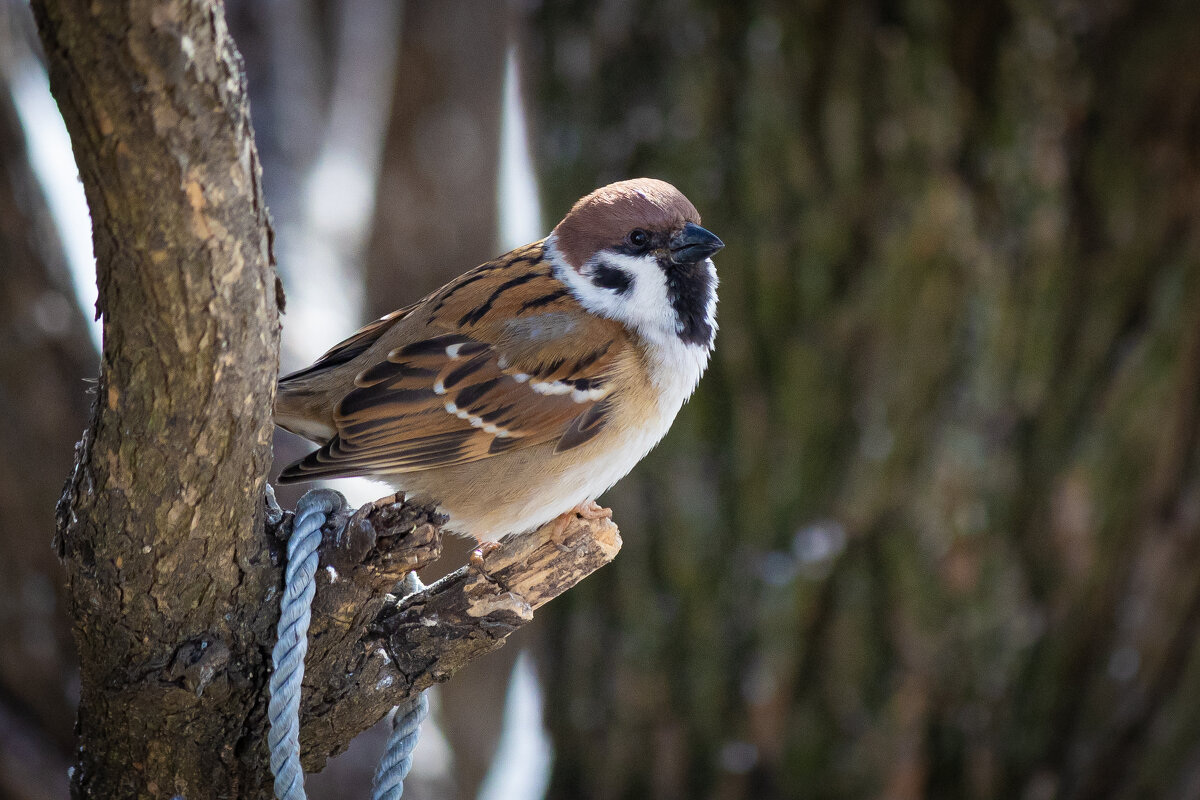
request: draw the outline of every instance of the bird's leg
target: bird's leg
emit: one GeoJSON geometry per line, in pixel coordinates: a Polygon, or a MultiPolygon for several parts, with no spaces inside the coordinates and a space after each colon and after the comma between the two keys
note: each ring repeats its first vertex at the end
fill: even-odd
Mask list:
{"type": "Polygon", "coordinates": [[[553,520],[554,526],[551,531],[550,538],[557,548],[559,550],[564,552],[570,550],[565,545],[565,531],[571,520],[574,515],[574,509],[561,514],[553,520]]]}
{"type": "Polygon", "coordinates": [[[501,544],[496,541],[486,541],[478,540],[480,545],[471,552],[469,559],[469,568],[475,571],[486,581],[502,592],[511,592],[512,590],[503,579],[489,571],[486,565],[486,559],[493,553],[501,548],[501,544]]]}
{"type": "Polygon", "coordinates": [[[612,517],[612,510],[598,505],[594,500],[588,500],[555,518],[553,527],[550,534],[551,540],[560,551],[568,551],[572,548],[565,546],[565,532],[573,517],[577,515],[584,519],[592,520],[612,517]]]}
{"type": "Polygon", "coordinates": [[[469,566],[490,582],[497,583],[491,574],[487,571],[485,563],[487,556],[499,549],[501,546],[499,542],[493,541],[481,541],[478,547],[473,550],[469,557],[469,566]]]}

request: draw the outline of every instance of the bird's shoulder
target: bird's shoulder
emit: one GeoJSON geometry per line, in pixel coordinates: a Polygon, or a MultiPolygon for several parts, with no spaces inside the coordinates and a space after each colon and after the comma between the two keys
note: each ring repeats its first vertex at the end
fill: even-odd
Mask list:
{"type": "MultiPolygon", "coordinates": [[[[546,372],[546,367],[560,361],[560,366],[584,361],[585,366],[616,359],[630,348],[630,334],[622,324],[587,311],[555,275],[552,263],[546,258],[543,240],[513,250],[461,275],[412,306],[394,313],[396,318],[377,321],[387,326],[374,335],[367,364],[388,358],[388,354],[422,341],[453,334],[488,346],[513,369],[546,372]],[[611,359],[590,358],[604,344],[611,359]]],[[[356,336],[367,335],[367,327],[356,336]]]]}

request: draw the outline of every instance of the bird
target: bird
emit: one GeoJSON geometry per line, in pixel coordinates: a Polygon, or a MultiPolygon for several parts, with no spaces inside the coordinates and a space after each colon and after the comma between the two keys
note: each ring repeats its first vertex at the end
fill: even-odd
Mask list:
{"type": "Polygon", "coordinates": [[[417,302],[370,323],[305,368],[279,379],[274,410],[276,424],[321,446],[280,472],[280,484],[357,475],[380,480],[413,501],[434,503],[448,518],[444,529],[477,540],[474,564],[505,535],[527,532],[553,521],[559,535],[575,513],[589,519],[612,515],[595,500],[630,471],[662,439],[708,366],[716,335],[717,273],[711,257],[725,244],[703,226],[697,208],[672,184],[649,177],[608,184],[581,198],[547,236],[470,270],[417,302]]]}

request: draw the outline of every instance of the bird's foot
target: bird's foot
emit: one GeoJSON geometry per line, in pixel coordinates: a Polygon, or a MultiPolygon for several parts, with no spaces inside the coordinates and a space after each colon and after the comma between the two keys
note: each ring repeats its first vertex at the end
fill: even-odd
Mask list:
{"type": "Polygon", "coordinates": [[[591,520],[607,518],[611,519],[613,510],[598,505],[593,499],[582,503],[555,518],[553,527],[550,534],[551,540],[560,551],[567,552],[573,549],[565,545],[565,533],[573,517],[577,515],[581,518],[591,520]]]}
{"type": "Polygon", "coordinates": [[[469,567],[477,572],[485,579],[490,582],[498,585],[502,585],[500,581],[487,570],[486,563],[487,557],[501,547],[501,543],[494,541],[480,542],[479,546],[472,551],[469,557],[469,567]]]}
{"type": "Polygon", "coordinates": [[[612,508],[603,507],[596,503],[595,500],[590,500],[578,505],[573,511],[581,517],[585,519],[593,520],[598,519],[611,519],[613,514],[612,508]]]}
{"type": "Polygon", "coordinates": [[[565,532],[575,512],[572,510],[563,513],[554,519],[554,526],[551,530],[550,535],[551,540],[559,551],[566,552],[570,550],[565,544],[565,532]]]}

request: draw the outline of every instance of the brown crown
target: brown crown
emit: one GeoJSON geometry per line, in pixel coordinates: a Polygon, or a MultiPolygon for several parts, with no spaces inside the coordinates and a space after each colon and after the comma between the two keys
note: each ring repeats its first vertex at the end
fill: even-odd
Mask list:
{"type": "Polygon", "coordinates": [[[688,222],[700,224],[700,215],[690,201],[671,184],[653,178],[637,178],[607,185],[580,199],[554,230],[558,248],[571,266],[578,270],[597,251],[619,245],[630,231],[638,227],[649,232],[675,232],[688,222]]]}

